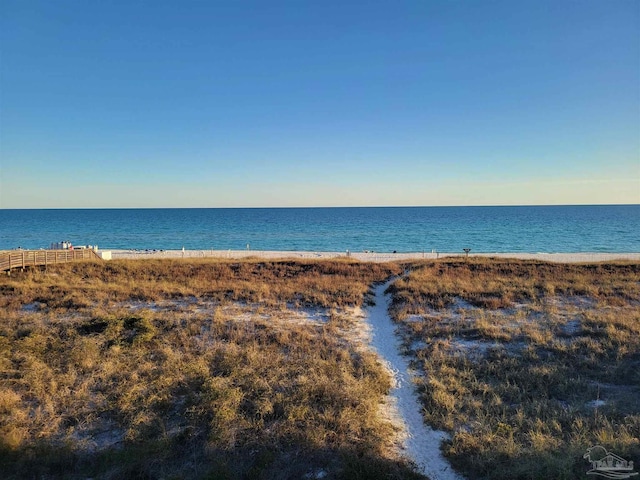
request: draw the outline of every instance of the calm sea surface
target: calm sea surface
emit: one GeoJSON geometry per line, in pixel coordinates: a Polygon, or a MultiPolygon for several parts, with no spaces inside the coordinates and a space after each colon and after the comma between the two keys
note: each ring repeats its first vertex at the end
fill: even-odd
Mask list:
{"type": "Polygon", "coordinates": [[[80,210],[0,210],[0,249],[27,248],[47,248],[52,242],[69,241],[75,245],[97,245],[105,249],[228,249],[245,249],[249,243],[251,250],[362,251],[360,250],[411,252],[427,251],[456,252],[469,247],[475,252],[640,252],[640,205],[618,205],[612,206],[433,207],[298,208],[228,209],[102,209],[80,210]]]}

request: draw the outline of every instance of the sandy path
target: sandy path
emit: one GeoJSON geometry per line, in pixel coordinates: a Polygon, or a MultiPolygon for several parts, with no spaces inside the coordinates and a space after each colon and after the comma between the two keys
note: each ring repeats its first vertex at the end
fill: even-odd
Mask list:
{"type": "MultiPolygon", "coordinates": [[[[119,250],[111,250],[113,259],[175,258],[245,258],[254,257],[268,259],[281,259],[285,258],[298,259],[327,259],[343,257],[347,257],[347,252],[276,251],[232,250],[169,250],[160,251],[119,250]]],[[[640,253],[586,253],[472,253],[468,256],[477,257],[489,257],[531,259],[561,263],[602,262],[604,261],[623,260],[640,261],[640,253]]],[[[362,261],[379,262],[443,258],[449,256],[463,256],[463,253],[425,253],[421,252],[405,253],[361,252],[349,252],[348,257],[362,261]]]]}
{"type": "Polygon", "coordinates": [[[395,326],[389,316],[388,311],[390,299],[384,292],[393,279],[375,288],[375,305],[366,309],[366,320],[371,329],[371,345],[382,358],[394,375],[395,385],[389,394],[392,398],[391,405],[395,405],[398,415],[390,415],[399,420],[406,433],[404,444],[404,453],[417,465],[420,472],[426,475],[432,480],[459,480],[463,478],[454,472],[450,465],[440,452],[440,442],[448,436],[445,432],[436,431],[425,425],[421,414],[422,408],[411,380],[411,371],[406,358],[399,353],[400,342],[395,333],[395,326]]]}

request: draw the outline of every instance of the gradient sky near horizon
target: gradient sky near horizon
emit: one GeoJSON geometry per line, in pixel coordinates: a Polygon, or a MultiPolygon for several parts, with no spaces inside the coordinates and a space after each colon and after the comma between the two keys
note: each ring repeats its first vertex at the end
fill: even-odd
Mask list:
{"type": "Polygon", "coordinates": [[[0,0],[0,208],[365,206],[370,205],[498,205],[640,203],[640,4],[637,0],[401,1],[72,1],[0,0]]]}

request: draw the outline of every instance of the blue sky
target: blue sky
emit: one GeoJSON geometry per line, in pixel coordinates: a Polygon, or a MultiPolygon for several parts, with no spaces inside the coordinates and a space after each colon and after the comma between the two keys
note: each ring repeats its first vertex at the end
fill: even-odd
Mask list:
{"type": "Polygon", "coordinates": [[[180,207],[563,204],[640,203],[640,3],[636,1],[329,1],[46,1],[0,0],[0,208],[133,207],[180,207]]]}

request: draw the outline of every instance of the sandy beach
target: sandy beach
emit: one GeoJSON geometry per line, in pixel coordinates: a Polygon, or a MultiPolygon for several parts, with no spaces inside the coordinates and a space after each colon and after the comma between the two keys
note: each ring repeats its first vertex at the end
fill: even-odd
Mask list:
{"type": "MultiPolygon", "coordinates": [[[[465,253],[428,252],[393,253],[383,252],[323,252],[301,251],[268,251],[246,250],[130,250],[112,249],[112,259],[179,258],[231,258],[238,259],[242,258],[287,259],[330,259],[347,257],[361,261],[376,262],[402,261],[451,257],[463,257],[465,253]]],[[[476,253],[470,252],[469,257],[489,257],[523,259],[529,259],[560,263],[588,263],[620,260],[635,261],[640,261],[640,253],[592,253],[588,252],[580,253],[476,253]]]]}

